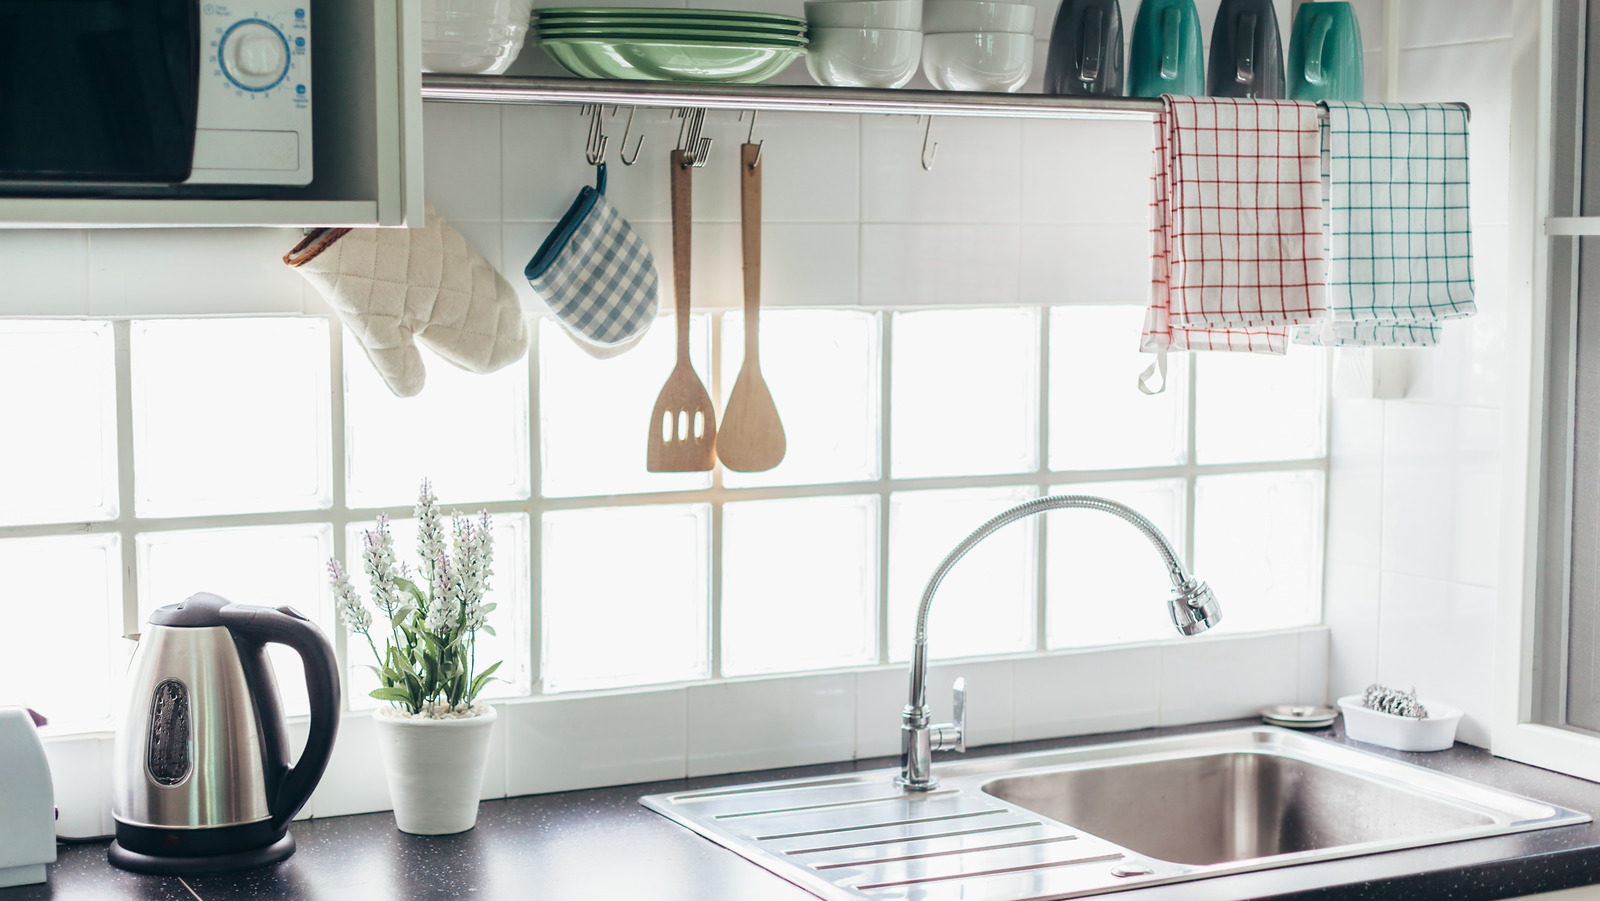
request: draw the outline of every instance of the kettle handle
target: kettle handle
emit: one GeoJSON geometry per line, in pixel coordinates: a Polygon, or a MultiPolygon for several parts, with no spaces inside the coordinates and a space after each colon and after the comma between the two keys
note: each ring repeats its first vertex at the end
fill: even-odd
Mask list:
{"type": "Polygon", "coordinates": [[[341,696],[337,665],[327,639],[315,625],[291,607],[270,608],[232,604],[221,611],[222,623],[230,630],[255,695],[265,748],[269,810],[274,828],[285,826],[303,807],[321,777],[330,758],[339,725],[341,696]],[[267,643],[280,643],[293,649],[302,659],[311,712],[309,734],[297,765],[288,767],[288,743],[276,692],[261,691],[258,686],[269,684],[264,677],[269,671],[264,649],[267,643]]]}

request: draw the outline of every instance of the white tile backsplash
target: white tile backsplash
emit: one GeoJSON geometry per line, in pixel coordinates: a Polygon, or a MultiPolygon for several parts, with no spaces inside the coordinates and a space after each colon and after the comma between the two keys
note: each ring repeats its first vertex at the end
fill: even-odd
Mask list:
{"type": "Polygon", "coordinates": [[[206,229],[101,229],[88,232],[88,313],[92,316],[171,316],[225,314],[298,314],[306,309],[307,294],[316,295],[281,258],[303,238],[299,229],[210,228],[206,229]]]}
{"type": "Polygon", "coordinates": [[[1162,649],[1155,646],[1109,651],[1090,651],[1070,656],[1043,656],[1020,659],[1016,662],[1015,740],[1024,741],[1059,736],[1117,731],[1147,727],[1158,722],[1161,695],[1162,649]]]}
{"type": "Polygon", "coordinates": [[[688,776],[694,776],[771,768],[850,759],[855,750],[855,674],[839,673],[778,680],[755,680],[690,686],[688,690],[688,776]],[[779,700],[773,698],[772,687],[780,689],[779,700]]]}
{"type": "Polygon", "coordinates": [[[1148,121],[1084,121],[1080,120],[1024,120],[1022,127],[1022,222],[1029,224],[1072,224],[1087,225],[1128,224],[1140,227],[1136,245],[1146,252],[1154,130],[1148,121]]]}
{"type": "MultiPolygon", "coordinates": [[[[377,750],[376,729],[369,714],[350,714],[343,717],[329,763],[312,797],[311,805],[314,815],[320,817],[338,816],[392,809],[392,804],[377,750]]],[[[502,729],[503,725],[497,722],[495,729],[502,729]]]]}
{"type": "Polygon", "coordinates": [[[865,305],[960,305],[1015,304],[1019,297],[1019,227],[1015,225],[908,225],[868,224],[861,226],[861,303],[865,305]]]}
{"type": "Polygon", "coordinates": [[[687,690],[675,689],[590,697],[551,697],[511,706],[505,722],[507,741],[506,787],[510,795],[520,795],[635,782],[683,778],[687,771],[687,690]]]}
{"type": "Polygon", "coordinates": [[[501,111],[497,105],[465,103],[430,103],[424,105],[424,174],[427,196],[442,217],[452,220],[499,222],[501,218],[501,111]]]}
{"type": "Polygon", "coordinates": [[[1328,631],[1321,629],[1299,633],[1298,657],[1299,674],[1295,704],[1325,704],[1328,698],[1330,639],[1328,631]]]}
{"type": "Polygon", "coordinates": [[[1330,560],[1325,567],[1324,601],[1324,620],[1330,631],[1328,662],[1328,697],[1330,701],[1349,694],[1358,694],[1377,679],[1380,623],[1382,573],[1378,567],[1336,562],[1330,560]]]}
{"type": "Polygon", "coordinates": [[[1385,572],[1382,583],[1382,614],[1377,679],[1385,684],[1460,707],[1466,713],[1458,729],[1458,740],[1486,747],[1492,691],[1492,656],[1497,597],[1493,589],[1385,572]]]}
{"type": "Polygon", "coordinates": [[[934,117],[929,140],[934,146],[932,171],[922,169],[921,158],[926,121],[903,116],[866,116],[861,122],[861,218],[866,223],[1017,223],[1022,191],[1021,168],[1022,126],[1020,120],[949,117],[934,117]]]}
{"type": "Polygon", "coordinates": [[[1509,221],[1510,123],[1511,81],[1507,74],[1511,70],[1513,47],[1511,40],[1498,40],[1485,43],[1458,44],[1402,51],[1400,58],[1400,102],[1417,102],[1446,100],[1467,102],[1471,109],[1469,157],[1471,183],[1471,216],[1474,229],[1489,224],[1503,224],[1509,221]]]}
{"type": "Polygon", "coordinates": [[[1161,646],[1161,691],[1159,723],[1165,726],[1256,716],[1262,707],[1295,702],[1300,678],[1300,645],[1298,633],[1279,633],[1266,635],[1193,639],[1161,646]]]}
{"type": "Polygon", "coordinates": [[[0,272],[4,273],[6,284],[0,291],[0,314],[23,316],[81,316],[89,314],[88,232],[80,230],[41,230],[0,230],[0,272]]]}
{"type": "MultiPolygon", "coordinates": [[[[1328,564],[1345,563],[1377,568],[1381,561],[1382,496],[1384,472],[1384,401],[1369,399],[1335,398],[1332,403],[1330,433],[1330,463],[1327,485],[1327,527],[1325,558],[1328,564]]],[[[1337,355],[1364,353],[1357,350],[1333,352],[1337,355]]]]}
{"type": "Polygon", "coordinates": [[[1502,0],[1449,0],[1449,2],[1411,2],[1401,4],[1400,27],[1400,44],[1403,49],[1438,45],[1488,41],[1498,39],[1510,39],[1513,33],[1513,3],[1502,0]]]}
{"type": "Polygon", "coordinates": [[[1404,402],[1386,404],[1381,557],[1383,571],[1490,587],[1497,585],[1500,542],[1500,500],[1503,415],[1494,410],[1404,402]]]}
{"type": "MultiPolygon", "coordinates": [[[[1029,304],[1118,304],[1142,306],[1148,302],[1149,270],[1148,227],[1141,224],[1075,225],[1023,225],[1020,230],[1019,290],[1021,302],[1029,304]]],[[[1122,336],[1131,347],[1137,336],[1122,336]]]]}

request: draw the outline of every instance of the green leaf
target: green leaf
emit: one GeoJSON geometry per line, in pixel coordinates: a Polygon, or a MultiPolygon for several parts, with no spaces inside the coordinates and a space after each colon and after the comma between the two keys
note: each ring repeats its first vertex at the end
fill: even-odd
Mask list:
{"type": "Polygon", "coordinates": [[[368,693],[370,697],[380,700],[407,703],[411,703],[411,694],[402,689],[393,687],[384,687],[375,689],[368,693]]]}
{"type": "Polygon", "coordinates": [[[426,597],[420,588],[412,581],[403,577],[396,576],[395,581],[396,585],[411,594],[419,607],[426,605],[426,597]]]}
{"type": "Polygon", "coordinates": [[[497,634],[495,630],[492,626],[486,624],[480,627],[480,631],[484,632],[491,636],[496,636],[497,634]]]}
{"type": "Polygon", "coordinates": [[[495,672],[500,666],[503,661],[497,661],[479,674],[472,682],[467,697],[468,702],[474,701],[495,672]]]}

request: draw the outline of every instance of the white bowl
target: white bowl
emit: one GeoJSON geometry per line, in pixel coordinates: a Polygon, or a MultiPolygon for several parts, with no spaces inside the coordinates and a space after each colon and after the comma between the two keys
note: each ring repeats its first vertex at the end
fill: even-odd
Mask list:
{"type": "Polygon", "coordinates": [[[870,28],[811,28],[808,32],[810,40],[806,56],[806,66],[815,81],[822,85],[848,87],[899,88],[915,75],[922,48],[922,35],[919,31],[870,28]]]}
{"type": "Polygon", "coordinates": [[[1016,92],[1025,84],[1032,69],[1035,39],[1030,34],[979,32],[928,34],[923,39],[922,68],[930,82],[939,90],[1005,92],[1016,92]]]}
{"type": "Polygon", "coordinates": [[[1364,706],[1361,695],[1349,695],[1338,699],[1337,703],[1344,715],[1345,731],[1349,738],[1402,751],[1436,751],[1449,749],[1453,745],[1456,729],[1463,711],[1449,705],[1426,699],[1418,699],[1430,715],[1425,718],[1404,717],[1373,710],[1364,706]]]}
{"type": "Polygon", "coordinates": [[[926,0],[923,6],[923,30],[925,34],[992,32],[1033,34],[1036,10],[1032,5],[1018,3],[986,2],[982,0],[926,0]]]}
{"type": "Polygon", "coordinates": [[[457,74],[501,74],[511,66],[522,49],[531,17],[533,0],[424,0],[421,18],[422,67],[424,71],[457,74]]]}
{"type": "Polygon", "coordinates": [[[804,4],[806,21],[813,28],[871,28],[920,31],[923,6],[919,0],[811,0],[804,4]]]}

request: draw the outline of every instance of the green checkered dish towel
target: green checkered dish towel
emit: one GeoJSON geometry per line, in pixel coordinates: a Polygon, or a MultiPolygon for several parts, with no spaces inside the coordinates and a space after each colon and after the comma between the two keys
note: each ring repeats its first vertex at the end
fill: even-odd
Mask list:
{"type": "Polygon", "coordinates": [[[1467,111],[1451,104],[1389,104],[1328,101],[1327,156],[1329,195],[1329,320],[1296,329],[1295,343],[1334,346],[1429,346],[1438,342],[1439,322],[1475,314],[1468,194],[1467,111]]]}

